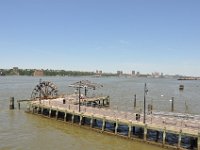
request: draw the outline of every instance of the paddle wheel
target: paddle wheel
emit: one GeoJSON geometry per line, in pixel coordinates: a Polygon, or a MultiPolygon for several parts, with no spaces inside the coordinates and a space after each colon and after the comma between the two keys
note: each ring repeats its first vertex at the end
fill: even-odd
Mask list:
{"type": "Polygon", "coordinates": [[[36,86],[32,92],[31,97],[32,100],[35,100],[40,99],[38,100],[45,99],[54,98],[58,96],[58,91],[56,86],[51,82],[47,81],[42,81],[44,82],[41,82],[37,85],[36,86]]]}

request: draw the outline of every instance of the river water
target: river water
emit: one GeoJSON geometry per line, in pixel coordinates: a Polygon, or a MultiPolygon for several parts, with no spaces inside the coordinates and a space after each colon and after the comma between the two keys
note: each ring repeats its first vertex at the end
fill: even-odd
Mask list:
{"type": "MultiPolygon", "coordinates": [[[[32,90],[38,84],[40,77],[33,77],[5,76],[0,78],[0,150],[12,150],[45,149],[52,150],[56,149],[91,150],[103,150],[107,149],[120,150],[162,150],[162,148],[113,136],[107,135],[84,129],[53,120],[48,119],[29,114],[23,113],[26,108],[26,104],[21,104],[22,109],[9,110],[9,97],[14,96],[16,101],[18,99],[25,99],[30,98],[32,90]]],[[[99,89],[89,91],[89,94],[94,95],[109,95],[110,99],[111,109],[124,111],[142,111],[144,94],[144,83],[147,83],[148,92],[147,95],[147,104],[152,104],[154,111],[170,111],[171,107],[171,103],[170,100],[172,96],[175,99],[174,108],[176,112],[198,114],[200,114],[200,95],[198,94],[200,90],[200,81],[179,81],[175,79],[164,79],[141,78],[109,77],[102,78],[86,77],[42,77],[42,81],[50,81],[57,85],[60,94],[70,93],[75,92],[73,88],[68,87],[69,84],[82,80],[89,80],[103,85],[103,87],[99,89]],[[134,110],[133,105],[134,94],[137,94],[137,108],[134,110]],[[179,91],[179,85],[183,83],[185,87],[183,91],[179,91]]],[[[16,103],[15,106],[17,108],[16,103]]]]}

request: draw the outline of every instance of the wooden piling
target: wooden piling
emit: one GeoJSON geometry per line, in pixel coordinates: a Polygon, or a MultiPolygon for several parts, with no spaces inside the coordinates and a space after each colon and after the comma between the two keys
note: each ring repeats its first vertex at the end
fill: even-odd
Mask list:
{"type": "Polygon", "coordinates": [[[171,102],[171,112],[174,112],[174,97],[172,97],[171,102]]]}
{"type": "Polygon", "coordinates": [[[134,96],[134,111],[136,107],[136,93],[134,96]]]}
{"type": "Polygon", "coordinates": [[[9,107],[10,109],[14,109],[14,97],[10,97],[10,103],[9,107]]]}

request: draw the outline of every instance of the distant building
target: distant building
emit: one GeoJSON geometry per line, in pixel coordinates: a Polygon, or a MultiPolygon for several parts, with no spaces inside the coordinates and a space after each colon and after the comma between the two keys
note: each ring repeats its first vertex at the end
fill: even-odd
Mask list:
{"type": "Polygon", "coordinates": [[[0,74],[0,76],[5,76],[5,74],[1,69],[0,74]]]}
{"type": "Polygon", "coordinates": [[[133,72],[132,70],[132,76],[135,76],[136,75],[134,70],[133,72]]]}
{"type": "Polygon", "coordinates": [[[33,76],[44,76],[44,71],[42,70],[35,70],[33,74],[33,76]]]}
{"type": "Polygon", "coordinates": [[[123,75],[123,71],[117,71],[117,75],[119,76],[123,75]]]}
{"type": "Polygon", "coordinates": [[[102,70],[96,70],[96,76],[101,76],[102,74],[102,70]]]}
{"type": "Polygon", "coordinates": [[[152,77],[156,78],[160,77],[160,73],[158,72],[154,72],[153,74],[152,72],[152,77]]]}
{"type": "Polygon", "coordinates": [[[140,72],[138,72],[137,71],[136,76],[140,76],[140,72]]]}
{"type": "Polygon", "coordinates": [[[164,74],[162,72],[160,76],[162,78],[164,78],[164,74]]]}
{"type": "Polygon", "coordinates": [[[13,67],[12,72],[13,75],[19,75],[19,68],[17,67],[13,67]]]}
{"type": "Polygon", "coordinates": [[[13,67],[14,72],[15,71],[18,71],[20,69],[17,67],[13,67]]]}

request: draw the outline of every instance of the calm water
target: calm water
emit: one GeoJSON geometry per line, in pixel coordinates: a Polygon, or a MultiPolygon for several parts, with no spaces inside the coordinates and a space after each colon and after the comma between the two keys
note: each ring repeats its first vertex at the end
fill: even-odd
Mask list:
{"type": "MultiPolygon", "coordinates": [[[[162,148],[157,147],[146,144],[136,142],[98,133],[52,120],[24,113],[26,106],[22,105],[22,110],[8,110],[9,102],[9,97],[13,96],[17,99],[24,99],[29,98],[33,89],[39,82],[39,78],[35,77],[0,77],[0,149],[3,150],[17,149],[15,150],[30,149],[69,149],[78,150],[82,149],[87,150],[98,150],[107,149],[120,150],[124,149],[129,150],[162,150],[162,148]]],[[[171,97],[175,97],[175,111],[185,113],[185,111],[196,114],[200,114],[200,95],[198,94],[200,90],[200,81],[187,81],[181,82],[174,79],[159,79],[137,78],[102,78],[82,77],[84,78],[76,77],[46,77],[41,80],[47,80],[52,82],[57,85],[60,94],[65,93],[71,93],[75,90],[68,87],[68,85],[77,81],[85,79],[95,82],[103,84],[103,88],[94,91],[90,91],[90,94],[99,94],[110,95],[111,101],[111,108],[126,111],[134,111],[133,106],[133,98],[135,93],[137,96],[137,111],[139,111],[143,104],[142,102],[143,98],[144,83],[146,82],[149,91],[147,97],[147,103],[153,104],[154,110],[161,111],[169,111],[171,106],[170,101],[171,97]],[[185,85],[184,91],[180,92],[178,88],[180,83],[185,85]],[[186,104],[188,108],[186,111],[186,104]]]]}

